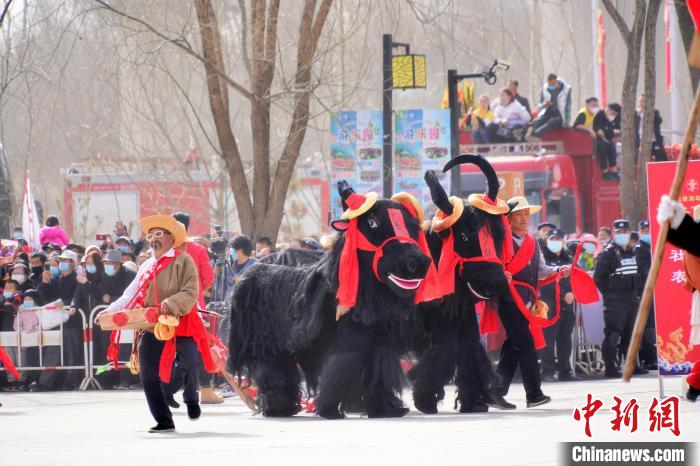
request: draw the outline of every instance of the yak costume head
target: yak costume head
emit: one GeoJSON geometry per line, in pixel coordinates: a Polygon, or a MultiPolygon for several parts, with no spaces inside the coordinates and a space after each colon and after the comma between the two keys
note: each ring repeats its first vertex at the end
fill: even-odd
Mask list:
{"type": "Polygon", "coordinates": [[[508,205],[497,197],[499,182],[494,169],[482,155],[468,154],[459,156],[449,161],[442,170],[446,172],[458,165],[468,163],[476,164],[487,177],[487,192],[483,194],[471,194],[466,202],[454,196],[449,197],[441,185],[435,172],[431,170],[425,173],[425,180],[430,189],[432,200],[439,209],[431,223],[431,247],[434,259],[438,262],[439,277],[441,288],[440,294],[444,296],[455,292],[455,286],[460,286],[476,302],[495,298],[508,287],[501,260],[502,250],[505,235],[504,214],[508,212],[508,205]]]}
{"type": "Polygon", "coordinates": [[[334,246],[335,250],[341,249],[337,280],[338,288],[336,296],[340,307],[348,309],[363,301],[361,295],[371,295],[368,290],[382,294],[382,289],[387,290],[401,298],[412,298],[414,303],[437,298],[433,295],[436,279],[436,271],[430,258],[426,239],[421,227],[424,213],[417,200],[409,194],[399,193],[393,196],[391,200],[377,199],[377,193],[357,194],[346,181],[340,181],[337,186],[345,210],[340,220],[332,223],[333,228],[344,233],[341,240],[334,246]]]}

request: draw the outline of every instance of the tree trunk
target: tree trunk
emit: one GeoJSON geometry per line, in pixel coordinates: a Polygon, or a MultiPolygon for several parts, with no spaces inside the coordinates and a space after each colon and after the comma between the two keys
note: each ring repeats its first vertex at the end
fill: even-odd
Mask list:
{"type": "Polygon", "coordinates": [[[254,231],[254,222],[253,207],[250,199],[248,184],[246,180],[241,157],[235,137],[232,132],[228,102],[228,88],[214,68],[224,71],[224,64],[221,49],[221,42],[216,15],[210,0],[195,0],[195,6],[199,23],[203,54],[207,61],[215,66],[205,65],[205,69],[210,105],[217,135],[221,149],[221,153],[228,172],[231,186],[237,206],[241,228],[244,234],[251,235],[254,231]]]}
{"type": "MultiPolygon", "coordinates": [[[[637,200],[636,179],[636,160],[635,111],[635,104],[640,62],[640,53],[646,6],[644,0],[638,0],[636,6],[633,26],[626,37],[627,53],[627,59],[625,67],[625,77],[623,83],[622,104],[621,138],[621,148],[620,165],[621,173],[620,192],[622,213],[623,217],[635,217],[637,200]]],[[[625,38],[624,30],[620,31],[625,38]]],[[[606,8],[609,2],[605,2],[606,8]]]]}
{"type": "MultiPolygon", "coordinates": [[[[684,47],[687,56],[692,43],[695,27],[686,3],[686,0],[676,0],[675,2],[676,13],[684,47]]],[[[693,95],[696,93],[698,85],[700,81],[700,69],[691,67],[689,67],[693,95]]]]}
{"type": "Polygon", "coordinates": [[[644,41],[644,100],[643,119],[640,123],[642,127],[642,137],[640,143],[639,158],[637,174],[637,191],[635,207],[629,218],[635,224],[639,221],[646,218],[648,209],[646,165],[651,159],[651,147],[654,134],[653,130],[656,86],[656,61],[655,56],[656,28],[659,11],[663,0],[649,0],[645,24],[644,41]]]}

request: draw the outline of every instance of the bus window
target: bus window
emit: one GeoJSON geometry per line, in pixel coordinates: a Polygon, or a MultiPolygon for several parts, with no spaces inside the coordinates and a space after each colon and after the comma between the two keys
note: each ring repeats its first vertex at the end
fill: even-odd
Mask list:
{"type": "MultiPolygon", "coordinates": [[[[538,190],[527,190],[525,195],[530,205],[542,205],[542,201],[541,192],[538,190]]],[[[531,217],[530,225],[534,228],[542,221],[542,211],[534,214],[531,217]]]]}

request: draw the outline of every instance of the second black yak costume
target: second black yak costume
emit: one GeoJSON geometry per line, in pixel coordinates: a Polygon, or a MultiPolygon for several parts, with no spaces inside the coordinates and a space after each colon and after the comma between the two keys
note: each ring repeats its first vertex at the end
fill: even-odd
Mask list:
{"type": "Polygon", "coordinates": [[[346,182],[340,182],[338,187],[345,210],[341,220],[332,224],[342,234],[334,247],[317,262],[301,267],[259,263],[249,269],[237,284],[232,300],[230,345],[232,368],[239,375],[244,367],[259,388],[258,405],[264,416],[291,416],[299,411],[301,372],[311,392],[318,387],[317,412],[324,418],[343,418],[343,404],[364,400],[369,417],[395,417],[405,415],[407,411],[399,397],[402,384],[402,373],[399,358],[402,328],[415,311],[416,302],[434,298],[435,269],[430,258],[426,239],[421,230],[422,210],[413,196],[398,194],[390,200],[377,200],[376,194],[357,195],[346,182]]]}
{"type": "MultiPolygon", "coordinates": [[[[482,195],[473,194],[466,202],[456,197],[448,197],[433,171],[426,172],[425,179],[430,189],[433,201],[440,209],[432,221],[429,242],[434,260],[438,265],[441,301],[419,305],[419,319],[423,322],[428,348],[422,355],[418,363],[408,374],[413,383],[413,399],[417,409],[428,414],[436,413],[438,403],[445,397],[444,386],[453,379],[457,387],[457,400],[463,413],[487,411],[489,405],[501,408],[514,408],[493,390],[495,374],[480,339],[480,329],[474,305],[481,301],[494,299],[507,290],[507,283],[500,257],[504,241],[504,215],[509,207],[497,197],[499,183],[494,169],[482,155],[461,155],[448,163],[444,168],[445,172],[462,163],[473,163],[480,167],[487,179],[487,193],[482,195]]],[[[492,326],[494,314],[490,313],[481,318],[483,326],[492,326]]]]}

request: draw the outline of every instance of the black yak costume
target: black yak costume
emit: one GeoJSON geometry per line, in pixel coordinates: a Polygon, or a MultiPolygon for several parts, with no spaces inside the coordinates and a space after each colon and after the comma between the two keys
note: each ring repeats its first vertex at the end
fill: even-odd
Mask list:
{"type": "MultiPolygon", "coordinates": [[[[507,282],[500,258],[504,241],[504,214],[508,212],[508,205],[497,197],[499,183],[494,169],[482,155],[462,155],[450,161],[444,168],[443,173],[462,163],[473,163],[480,167],[487,179],[487,194],[472,194],[466,202],[456,197],[448,197],[433,171],[426,172],[425,180],[430,188],[432,199],[439,209],[432,222],[428,239],[433,258],[437,265],[442,301],[420,304],[418,313],[428,346],[413,369],[408,373],[413,385],[414,406],[422,412],[429,414],[437,413],[437,405],[445,397],[444,386],[453,379],[457,387],[457,400],[463,413],[488,411],[488,405],[500,408],[513,408],[493,388],[496,377],[485,350],[480,341],[480,329],[474,305],[480,301],[494,299],[507,290],[507,282]]],[[[493,331],[495,312],[482,315],[482,328],[486,331],[493,331]]]]}
{"type": "MultiPolygon", "coordinates": [[[[343,404],[364,400],[369,417],[396,417],[405,415],[407,411],[399,397],[402,386],[402,373],[399,358],[401,334],[406,321],[415,313],[416,302],[434,298],[436,272],[430,258],[426,239],[420,228],[423,212],[413,196],[401,193],[388,200],[377,200],[376,194],[357,195],[344,180],[337,185],[345,210],[341,219],[332,226],[342,232],[334,247],[317,262],[303,260],[305,267],[257,263],[242,276],[233,293],[231,319],[230,351],[233,371],[240,375],[244,367],[259,389],[258,406],[264,416],[291,416],[299,411],[301,372],[310,391],[315,393],[318,386],[317,413],[325,418],[343,418],[343,404]]],[[[290,258],[279,257],[275,260],[285,261],[290,258]]]]}

